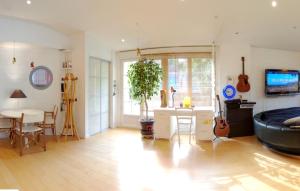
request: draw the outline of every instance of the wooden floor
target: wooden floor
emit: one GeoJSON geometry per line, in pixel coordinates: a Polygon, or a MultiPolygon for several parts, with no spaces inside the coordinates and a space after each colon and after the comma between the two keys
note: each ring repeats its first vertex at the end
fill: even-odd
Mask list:
{"type": "Polygon", "coordinates": [[[85,140],[77,141],[61,142],[49,141],[47,152],[37,152],[19,157],[17,150],[11,148],[7,140],[0,140],[0,188],[17,188],[24,191],[102,191],[134,191],[138,190],[185,191],[219,190],[238,191],[244,191],[248,190],[263,191],[271,190],[275,191],[300,190],[300,159],[275,153],[262,146],[254,137],[248,137],[216,142],[217,143],[205,142],[189,145],[187,139],[179,146],[175,138],[173,144],[163,140],[155,141],[141,139],[138,131],[125,129],[113,129],[85,140]]]}

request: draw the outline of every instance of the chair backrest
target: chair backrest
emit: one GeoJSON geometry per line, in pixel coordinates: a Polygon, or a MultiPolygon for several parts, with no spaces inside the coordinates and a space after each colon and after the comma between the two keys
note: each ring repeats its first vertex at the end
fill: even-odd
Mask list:
{"type": "Polygon", "coordinates": [[[22,133],[24,124],[24,113],[22,113],[20,119],[19,117],[16,121],[16,125],[18,125],[15,127],[19,128],[21,133],[22,133]]]}
{"type": "Polygon", "coordinates": [[[55,126],[56,120],[56,119],[58,111],[58,108],[55,104],[53,110],[54,111],[49,112],[45,111],[44,113],[44,117],[43,124],[46,125],[51,125],[49,124],[53,125],[54,124],[55,126]]]}
{"type": "Polygon", "coordinates": [[[21,118],[16,119],[16,127],[19,128],[20,133],[23,133],[23,130],[26,123],[26,125],[33,124],[36,122],[37,118],[36,116],[32,116],[27,114],[22,113],[20,117],[21,118]]]}
{"type": "Polygon", "coordinates": [[[53,116],[54,121],[56,121],[56,119],[58,111],[58,106],[56,105],[54,105],[53,116]]]}
{"type": "Polygon", "coordinates": [[[192,121],[194,113],[194,109],[192,108],[175,108],[176,114],[177,123],[180,124],[182,120],[185,120],[185,124],[187,120],[189,122],[192,123],[192,121]]]}

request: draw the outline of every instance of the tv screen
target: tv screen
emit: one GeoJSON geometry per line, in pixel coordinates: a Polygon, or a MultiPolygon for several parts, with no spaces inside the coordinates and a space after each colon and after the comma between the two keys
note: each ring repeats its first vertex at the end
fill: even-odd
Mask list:
{"type": "Polygon", "coordinates": [[[266,95],[281,95],[294,94],[299,93],[299,71],[295,70],[285,70],[271,69],[267,69],[265,72],[265,89],[266,95]]]}

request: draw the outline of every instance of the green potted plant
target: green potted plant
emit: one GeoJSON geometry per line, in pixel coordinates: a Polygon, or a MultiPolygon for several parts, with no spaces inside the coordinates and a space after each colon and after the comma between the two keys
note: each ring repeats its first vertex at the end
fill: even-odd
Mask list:
{"type": "Polygon", "coordinates": [[[128,72],[128,76],[130,89],[130,95],[132,99],[138,101],[143,108],[143,105],[146,111],[145,116],[142,114],[143,117],[140,120],[140,122],[142,127],[141,132],[143,137],[148,138],[153,138],[153,127],[154,119],[149,118],[148,107],[148,102],[153,96],[158,94],[163,72],[159,64],[155,63],[155,61],[151,59],[151,60],[143,58],[142,57],[139,61],[134,64],[130,65],[128,72]]]}

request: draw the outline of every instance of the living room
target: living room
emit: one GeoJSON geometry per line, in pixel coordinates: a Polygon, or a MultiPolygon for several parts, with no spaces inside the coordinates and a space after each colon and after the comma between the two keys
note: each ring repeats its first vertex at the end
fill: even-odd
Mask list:
{"type": "Polygon", "coordinates": [[[300,135],[299,126],[300,61],[299,2],[292,0],[251,0],[243,1],[233,0],[222,2],[215,0],[179,0],[153,1],[119,0],[106,1],[100,0],[70,1],[0,0],[0,190],[177,190],[300,190],[300,135]]]}

